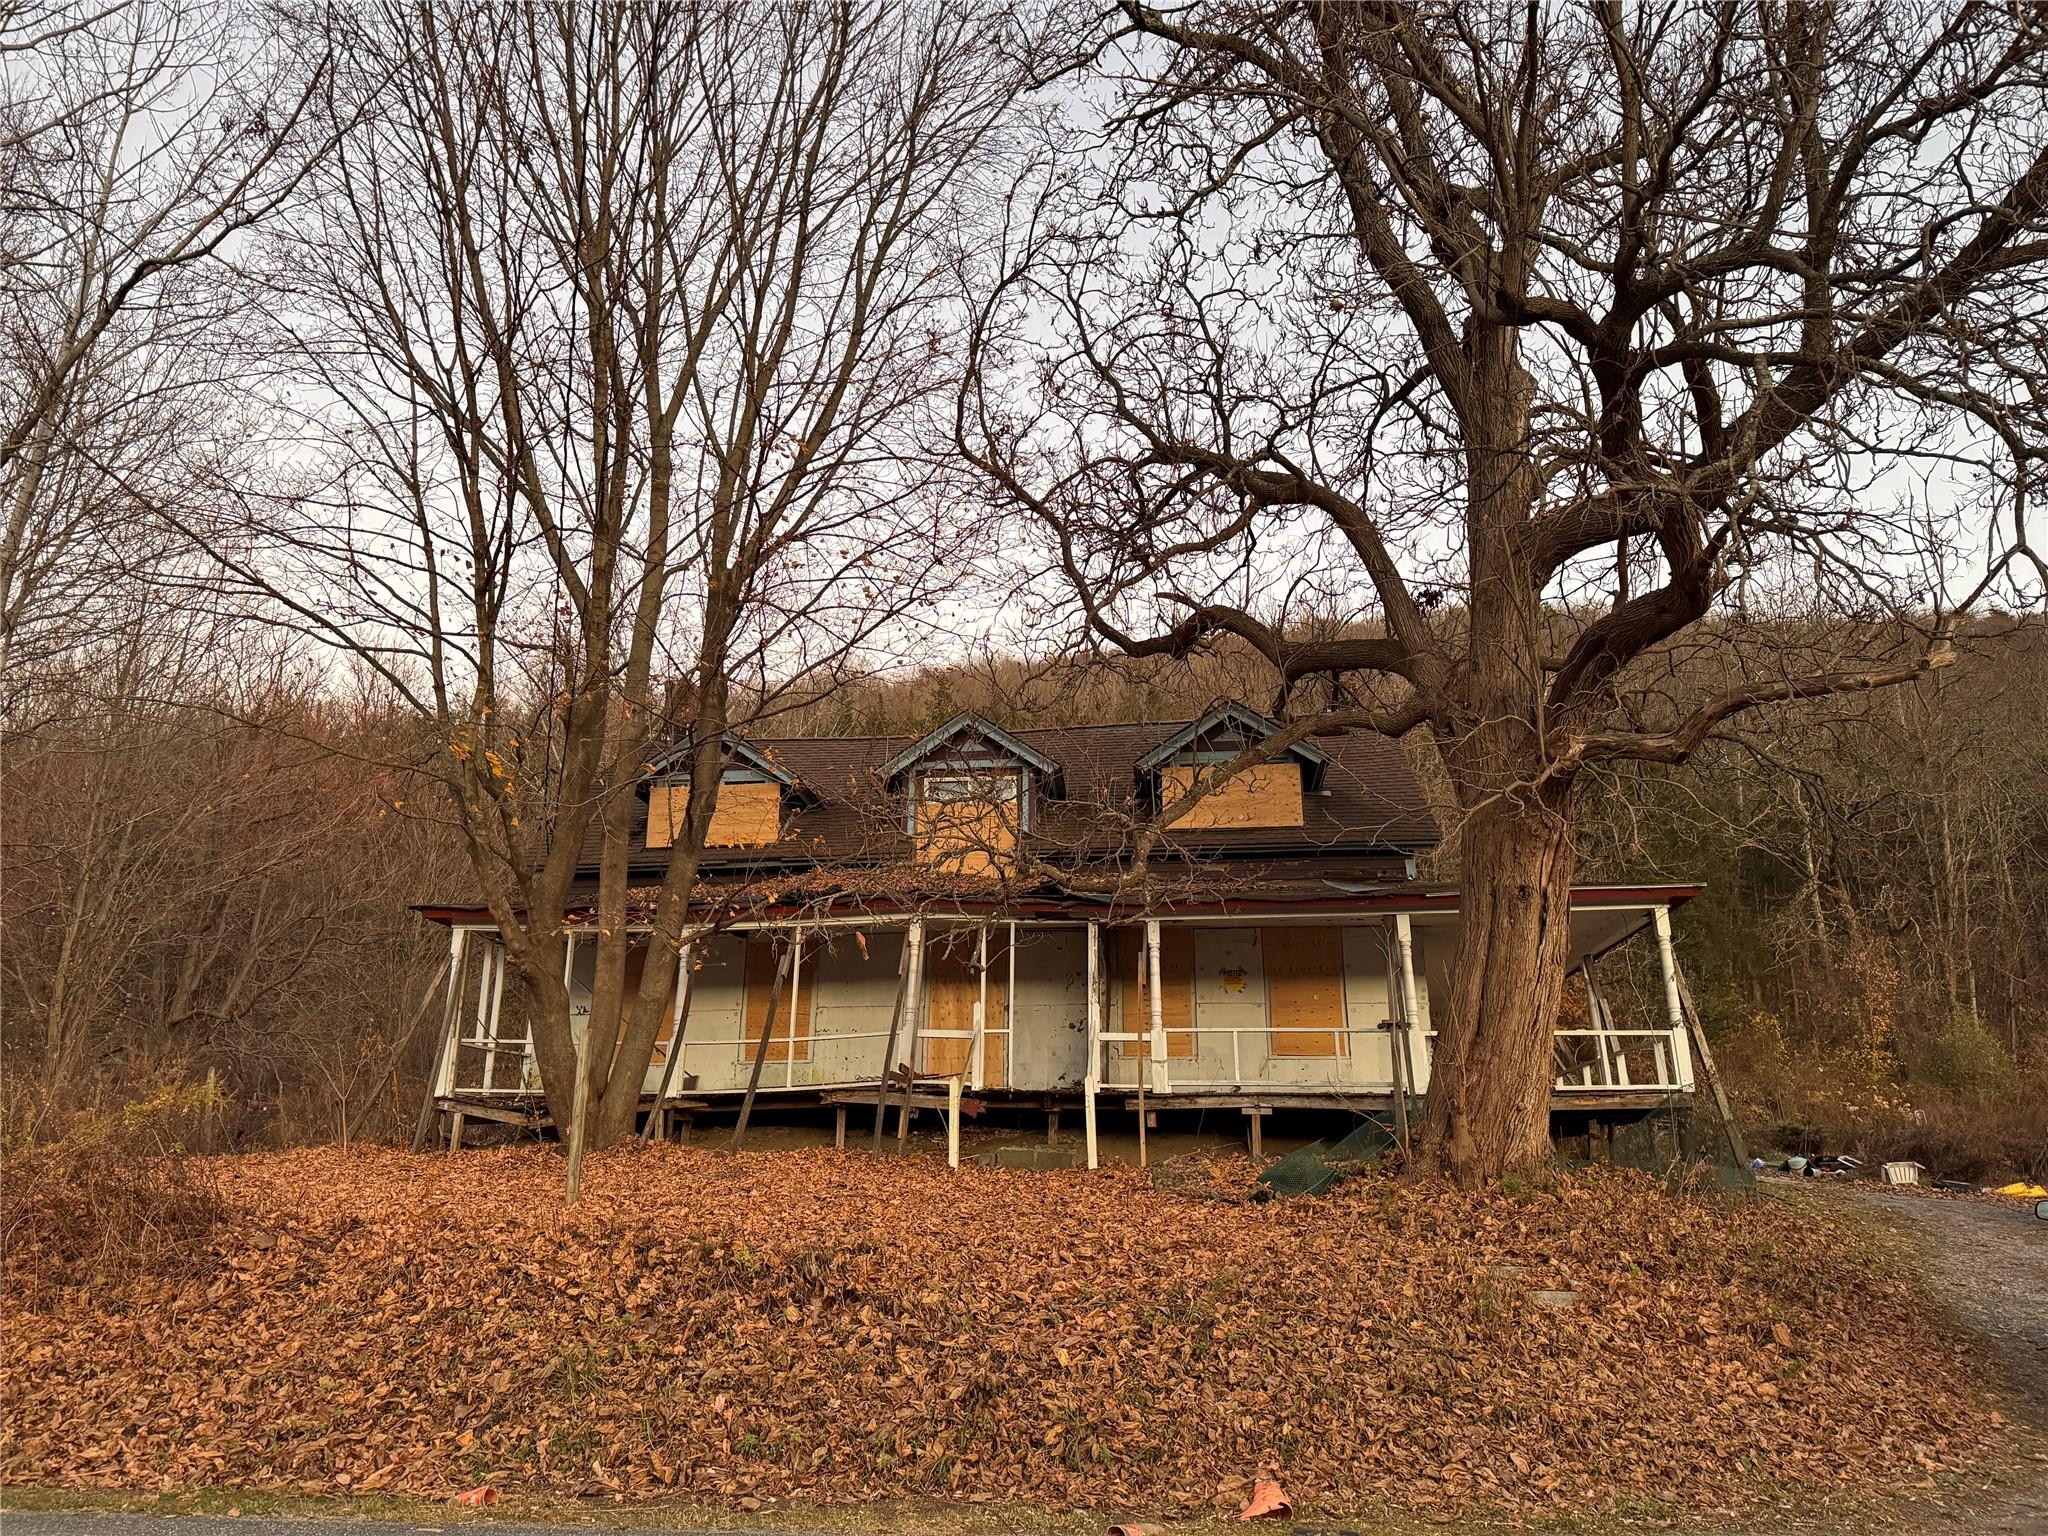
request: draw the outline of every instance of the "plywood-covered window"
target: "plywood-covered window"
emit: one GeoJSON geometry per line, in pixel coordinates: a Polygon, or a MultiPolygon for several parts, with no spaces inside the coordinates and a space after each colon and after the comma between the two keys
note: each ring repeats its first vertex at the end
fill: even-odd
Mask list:
{"type": "MultiPolygon", "coordinates": [[[[1161,989],[1161,1021],[1166,1037],[1166,1053],[1169,1059],[1192,1058],[1196,1053],[1193,986],[1194,934],[1190,928],[1162,924],[1160,963],[1161,989]]],[[[1126,929],[1117,931],[1117,974],[1123,978],[1125,1005],[1123,1028],[1127,1031],[1149,1031],[1151,1026],[1150,967],[1144,952],[1143,931],[1126,929]]],[[[1149,1042],[1123,1042],[1124,1054],[1142,1056],[1149,1055],[1149,1042]]]]}
{"type": "MultiPolygon", "coordinates": [[[[815,962],[813,955],[800,971],[786,977],[776,1008],[774,1027],[765,1059],[769,1061],[807,1061],[811,1058],[815,962]]],[[[743,1029],[745,1058],[751,1060],[763,1035],[781,947],[765,937],[750,936],[745,943],[743,1029]]]]}
{"type": "MultiPolygon", "coordinates": [[[[760,846],[780,839],[781,788],[773,782],[726,782],[721,785],[706,840],[706,847],[760,846]]],[[[683,827],[689,799],[688,783],[656,784],[649,788],[647,847],[663,848],[672,846],[683,827]]]]}
{"type": "Polygon", "coordinates": [[[968,874],[998,873],[1016,847],[1021,822],[1020,777],[1014,774],[924,774],[915,779],[914,822],[917,861],[968,874]]]}
{"type": "Polygon", "coordinates": [[[1340,929],[1327,927],[1266,927],[1261,930],[1262,967],[1266,981],[1271,1052],[1281,1057],[1327,1057],[1345,1054],[1343,973],[1340,929]]]}
{"type": "Polygon", "coordinates": [[[1006,1085],[1008,955],[1002,930],[993,930],[987,938],[985,978],[979,962],[981,948],[967,933],[956,934],[950,943],[935,945],[928,953],[924,990],[926,1008],[925,1071],[938,1077],[969,1073],[972,1064],[975,1012],[985,993],[986,1007],[983,1017],[983,1085],[996,1088],[1006,1085]]]}
{"type": "MultiPolygon", "coordinates": [[[[1300,827],[1303,823],[1303,789],[1301,765],[1291,760],[1253,765],[1238,772],[1174,818],[1172,826],[1195,829],[1300,827]]],[[[1166,805],[1189,792],[1205,765],[1171,764],[1161,770],[1161,800],[1166,805]]]]}

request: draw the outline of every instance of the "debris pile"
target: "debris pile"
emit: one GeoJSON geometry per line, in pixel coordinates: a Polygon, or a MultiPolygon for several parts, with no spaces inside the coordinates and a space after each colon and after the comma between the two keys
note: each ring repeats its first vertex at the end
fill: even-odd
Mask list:
{"type": "Polygon", "coordinates": [[[201,1276],[11,1291],[0,1334],[10,1407],[0,1428],[0,1478],[13,1483],[152,1488],[195,1484],[452,1496],[462,1491],[834,1502],[907,1495],[1140,1509],[1162,1516],[1236,1513],[1258,1479],[1278,1482],[1312,1518],[1376,1509],[1557,1511],[1627,1500],[1739,1505],[1783,1487],[1858,1492],[1961,1463],[1994,1433],[1969,1352],[1929,1320],[1920,1295],[1891,1272],[1857,1266],[1838,1227],[1767,1203],[1671,1197],[1640,1173],[1589,1170],[1519,1194],[1474,1194],[1375,1176],[1347,1178],[1320,1199],[1235,1203],[1162,1189],[1140,1170],[1040,1173],[811,1150],[726,1155],[676,1147],[592,1157],[581,1206],[561,1209],[559,1158],[531,1147],[436,1158],[326,1149],[219,1160],[226,1216],[201,1276]]]}

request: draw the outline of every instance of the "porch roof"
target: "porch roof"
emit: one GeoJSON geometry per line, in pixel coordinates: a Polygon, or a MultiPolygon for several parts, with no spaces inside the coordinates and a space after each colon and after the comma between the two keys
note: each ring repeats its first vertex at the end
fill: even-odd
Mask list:
{"type": "MultiPolygon", "coordinates": [[[[702,881],[690,900],[692,921],[749,925],[794,922],[968,918],[1050,923],[1198,920],[1413,915],[1456,921],[1462,906],[1457,886],[1425,881],[1367,881],[1327,876],[1314,880],[1203,882],[1193,872],[1142,890],[1083,892],[942,872],[914,865],[868,870],[810,871],[780,879],[702,881]]],[[[1578,951],[1597,955],[1637,931],[1650,908],[1682,905],[1704,889],[1697,882],[1577,885],[1571,893],[1578,951]]],[[[452,925],[492,925],[488,909],[472,903],[420,903],[413,909],[429,921],[452,925]]],[[[656,888],[629,890],[628,926],[650,923],[656,888]]],[[[570,913],[565,926],[581,930],[595,926],[594,902],[570,913]]]]}

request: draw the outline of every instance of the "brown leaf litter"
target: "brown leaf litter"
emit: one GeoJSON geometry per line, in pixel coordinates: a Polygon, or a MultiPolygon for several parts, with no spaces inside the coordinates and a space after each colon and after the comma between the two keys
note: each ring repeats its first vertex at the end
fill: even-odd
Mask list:
{"type": "Polygon", "coordinates": [[[1967,1348],[1944,1336],[1913,1285],[1856,1259],[1841,1227],[1775,1205],[1672,1197],[1638,1174],[1586,1173],[1519,1197],[1364,1177],[1321,1198],[1239,1206],[1159,1187],[1138,1171],[1038,1173],[829,1152],[666,1149],[592,1157],[582,1205],[560,1207],[560,1158],[532,1147],[442,1157],[321,1149],[216,1160],[227,1206],[210,1274],[89,1286],[22,1285],[34,1255],[12,1255],[0,1347],[9,1405],[0,1434],[0,1482],[150,1489],[190,1485],[447,1495],[479,1485],[535,1495],[839,1502],[908,1496],[1148,1509],[1169,1516],[1238,1509],[1253,1478],[1274,1477],[1308,1510],[1545,1511],[1647,1501],[1732,1508],[1783,1490],[1854,1494],[1923,1479],[1979,1450],[1997,1424],[1967,1348]]]}

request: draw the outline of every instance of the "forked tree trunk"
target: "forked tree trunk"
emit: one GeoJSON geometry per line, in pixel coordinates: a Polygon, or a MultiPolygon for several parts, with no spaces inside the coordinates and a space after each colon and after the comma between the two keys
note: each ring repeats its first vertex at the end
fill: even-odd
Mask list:
{"type": "Polygon", "coordinates": [[[1422,1159],[1469,1188],[1549,1155],[1548,1117],[1555,1025],[1570,948],[1569,909],[1575,858],[1573,831],[1574,794],[1567,788],[1552,794],[1533,793],[1482,801],[1463,824],[1461,847],[1462,924],[1452,971],[1449,1007],[1439,1015],[1423,1122],[1422,1159]]]}

